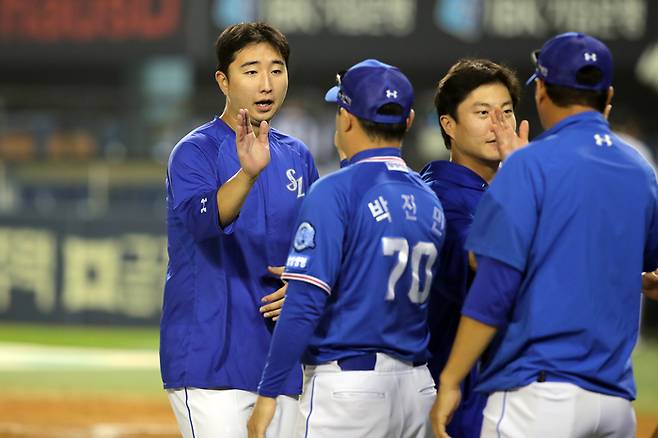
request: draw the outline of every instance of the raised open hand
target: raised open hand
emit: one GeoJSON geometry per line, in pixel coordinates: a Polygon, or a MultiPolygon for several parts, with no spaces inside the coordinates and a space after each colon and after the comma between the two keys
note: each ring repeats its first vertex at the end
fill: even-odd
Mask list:
{"type": "Polygon", "coordinates": [[[251,124],[247,109],[240,109],[238,115],[238,123],[236,133],[236,141],[237,153],[241,167],[246,174],[252,178],[256,178],[262,170],[266,167],[270,160],[270,153],[268,136],[269,130],[269,124],[265,121],[261,121],[257,138],[251,124]]]}

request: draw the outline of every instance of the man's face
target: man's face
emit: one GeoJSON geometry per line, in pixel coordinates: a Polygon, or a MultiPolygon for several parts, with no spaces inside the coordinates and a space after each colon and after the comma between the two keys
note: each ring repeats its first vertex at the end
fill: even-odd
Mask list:
{"type": "Polygon", "coordinates": [[[450,129],[445,130],[452,139],[452,151],[453,161],[466,165],[474,161],[484,163],[499,162],[501,158],[496,145],[495,136],[492,128],[491,115],[497,107],[502,111],[506,119],[516,128],[516,123],[511,96],[507,87],[500,83],[492,83],[483,85],[473,90],[457,108],[457,121],[450,117],[450,129]]]}
{"type": "Polygon", "coordinates": [[[246,46],[237,53],[234,60],[228,67],[228,77],[219,72],[216,76],[217,80],[227,99],[227,111],[230,118],[235,119],[240,108],[244,108],[248,110],[252,125],[258,126],[262,120],[268,121],[274,116],[284,101],[288,86],[288,74],[284,60],[279,52],[268,43],[254,43],[246,46]]]}

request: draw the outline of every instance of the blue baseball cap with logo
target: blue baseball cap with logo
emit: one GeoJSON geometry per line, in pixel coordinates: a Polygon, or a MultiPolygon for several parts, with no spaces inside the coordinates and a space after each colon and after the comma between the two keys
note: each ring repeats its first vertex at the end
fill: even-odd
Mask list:
{"type": "Polygon", "coordinates": [[[395,124],[404,123],[409,115],[413,104],[413,88],[407,77],[396,67],[386,64],[374,59],[368,59],[354,65],[344,72],[337,75],[337,84],[326,93],[325,98],[326,102],[334,102],[359,118],[377,123],[388,124],[395,124]],[[402,114],[383,114],[379,112],[383,105],[394,103],[402,107],[402,114]]]}
{"type": "Polygon", "coordinates": [[[535,67],[535,73],[526,81],[527,86],[536,79],[541,79],[549,84],[585,90],[604,91],[611,85],[613,76],[613,67],[612,56],[606,45],[597,39],[584,33],[569,32],[558,35],[547,41],[540,50],[533,52],[532,56],[535,67]],[[586,84],[578,82],[577,77],[579,71],[589,66],[598,68],[601,73],[601,80],[594,84],[586,84]]]}

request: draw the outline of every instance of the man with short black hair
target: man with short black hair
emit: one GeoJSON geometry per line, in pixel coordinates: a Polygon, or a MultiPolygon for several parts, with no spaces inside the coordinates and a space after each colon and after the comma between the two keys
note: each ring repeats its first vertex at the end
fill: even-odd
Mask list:
{"type": "MultiPolygon", "coordinates": [[[[536,57],[536,70],[528,83],[535,83],[535,101],[544,133],[509,156],[480,202],[465,247],[477,255],[478,270],[464,305],[457,335],[447,364],[441,374],[439,392],[432,414],[433,429],[439,438],[447,436],[445,428],[460,400],[459,383],[488,346],[477,389],[490,395],[484,412],[483,437],[631,437],[635,435],[635,417],[631,403],[636,393],[630,357],[638,336],[641,287],[649,293],[651,274],[646,274],[644,285],[640,273],[658,268],[658,188],[653,170],[637,151],[613,134],[603,114],[612,97],[613,58],[604,43],[583,33],[565,33],[548,40],[536,57]]],[[[497,118],[497,123],[506,124],[505,119],[497,118]]]]}
{"type": "Polygon", "coordinates": [[[432,436],[427,416],[435,394],[434,383],[426,366],[428,334],[426,321],[431,282],[444,238],[444,218],[440,203],[434,194],[405,163],[399,154],[402,140],[413,119],[413,89],[406,76],[394,67],[375,60],[364,60],[338,76],[338,85],[327,92],[326,100],[337,103],[335,142],[338,148],[350,161],[350,165],[316,182],[304,202],[297,223],[297,230],[282,278],[289,280],[286,302],[275,331],[267,362],[259,388],[259,397],[249,423],[250,438],[261,438],[270,422],[282,384],[300,356],[306,370],[295,437],[330,437],[415,438],[432,436]]]}
{"type": "MultiPolygon", "coordinates": [[[[286,289],[275,268],[283,265],[294,229],[292,225],[305,194],[318,173],[308,149],[302,142],[269,127],[269,122],[283,103],[288,87],[288,42],[282,33],[265,23],[240,23],[221,32],[216,44],[218,63],[215,79],[226,99],[223,113],[185,136],[172,150],[167,171],[167,225],[169,262],[165,285],[161,323],[160,354],[162,379],[184,438],[228,437],[233,438],[246,437],[245,425],[254,403],[273,328],[272,319],[277,319],[286,289]]],[[[270,437],[289,437],[297,412],[297,396],[301,391],[301,370],[298,364],[282,385],[279,411],[270,437]]]]}
{"type": "MultiPolygon", "coordinates": [[[[521,85],[513,72],[505,66],[486,59],[461,59],[452,66],[438,84],[434,100],[440,128],[447,148],[450,152],[450,161],[439,160],[428,163],[421,172],[421,177],[440,198],[446,217],[446,237],[433,287],[437,290],[431,296],[429,313],[430,335],[429,351],[433,355],[428,365],[435,380],[439,384],[439,374],[445,365],[456,333],[464,300],[475,274],[475,265],[469,262],[469,255],[464,245],[478,204],[498,169],[503,156],[497,145],[492,119],[498,110],[515,129],[516,124],[514,111],[520,99],[521,85]]],[[[482,412],[486,403],[486,395],[474,391],[479,367],[475,365],[462,384],[462,401],[447,429],[452,438],[479,438],[482,422],[482,412]]],[[[521,135],[527,136],[527,122],[521,122],[521,135]]]]}

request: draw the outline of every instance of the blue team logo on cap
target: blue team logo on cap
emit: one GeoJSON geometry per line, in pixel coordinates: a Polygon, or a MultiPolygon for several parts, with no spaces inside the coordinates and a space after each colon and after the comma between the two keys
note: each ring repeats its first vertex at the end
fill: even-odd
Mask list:
{"type": "Polygon", "coordinates": [[[294,239],[293,246],[296,251],[301,251],[308,248],[314,248],[315,246],[314,237],[315,239],[315,230],[313,226],[308,222],[302,222],[299,227],[297,231],[294,239]]]}

